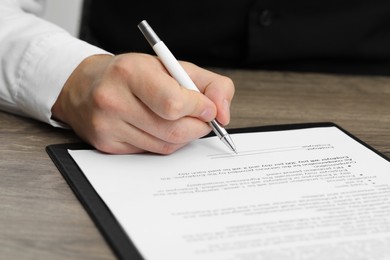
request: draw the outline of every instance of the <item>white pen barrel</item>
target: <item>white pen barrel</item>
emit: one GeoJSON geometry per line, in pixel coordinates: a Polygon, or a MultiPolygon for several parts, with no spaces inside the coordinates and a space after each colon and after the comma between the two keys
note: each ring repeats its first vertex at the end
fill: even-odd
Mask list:
{"type": "MultiPolygon", "coordinates": [[[[161,41],[157,35],[147,22],[145,20],[138,24],[138,27],[145,37],[153,49],[160,59],[163,64],[170,74],[181,86],[194,91],[200,92],[197,87],[183,68],[165,44],[161,41]]],[[[225,129],[215,120],[212,120],[209,124],[213,130],[220,139],[224,143],[229,147],[229,149],[237,153],[235,146],[232,140],[225,129]]]]}
{"type": "Polygon", "coordinates": [[[179,63],[174,56],[170,51],[163,41],[160,41],[153,46],[153,48],[156,53],[161,60],[164,65],[169,72],[172,77],[182,86],[188,89],[190,89],[199,92],[199,90],[197,87],[185,71],[184,69],[179,63]]]}

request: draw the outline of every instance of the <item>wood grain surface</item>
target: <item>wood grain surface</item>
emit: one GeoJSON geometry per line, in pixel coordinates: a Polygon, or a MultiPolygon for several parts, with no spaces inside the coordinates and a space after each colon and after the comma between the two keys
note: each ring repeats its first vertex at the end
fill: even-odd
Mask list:
{"type": "MultiPolygon", "coordinates": [[[[116,259],[95,226],[46,153],[45,148],[48,144],[81,141],[69,130],[58,129],[36,121],[0,112],[0,259],[116,259]]],[[[232,116],[229,128],[266,125],[313,122],[334,122],[386,155],[390,158],[390,77],[345,76],[305,73],[227,70],[214,70],[232,78],[236,87],[235,97],[231,110],[232,116]]]]}

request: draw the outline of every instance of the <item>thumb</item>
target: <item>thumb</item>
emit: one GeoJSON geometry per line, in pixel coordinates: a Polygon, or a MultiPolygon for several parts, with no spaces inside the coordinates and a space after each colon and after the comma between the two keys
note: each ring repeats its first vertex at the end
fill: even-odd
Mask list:
{"type": "Polygon", "coordinates": [[[182,98],[184,96],[183,103],[183,116],[189,116],[198,118],[205,122],[209,122],[216,118],[217,114],[217,109],[215,104],[207,97],[203,94],[197,91],[182,88],[183,92],[182,98]]]}

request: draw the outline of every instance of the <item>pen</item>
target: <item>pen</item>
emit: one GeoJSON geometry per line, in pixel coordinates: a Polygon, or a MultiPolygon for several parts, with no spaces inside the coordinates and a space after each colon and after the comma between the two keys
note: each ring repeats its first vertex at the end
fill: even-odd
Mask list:
{"type": "MultiPolygon", "coordinates": [[[[188,89],[194,90],[199,92],[199,90],[184,69],[179,63],[164,43],[157,35],[147,22],[144,20],[138,24],[138,27],[142,33],[162,62],[165,67],[169,72],[172,77],[182,86],[188,89]]],[[[212,120],[209,124],[214,132],[225,145],[231,150],[237,154],[237,150],[231,138],[228,133],[216,120],[212,120]]]]}

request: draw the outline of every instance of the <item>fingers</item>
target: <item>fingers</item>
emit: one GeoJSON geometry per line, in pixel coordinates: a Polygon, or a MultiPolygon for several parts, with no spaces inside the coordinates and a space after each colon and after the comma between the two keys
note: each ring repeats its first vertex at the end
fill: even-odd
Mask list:
{"type": "Polygon", "coordinates": [[[198,118],[205,122],[213,120],[217,114],[217,109],[214,103],[208,98],[201,93],[187,89],[179,85],[176,80],[171,77],[162,65],[159,60],[151,56],[148,56],[144,58],[151,60],[147,63],[137,63],[136,67],[131,67],[134,75],[137,71],[143,71],[143,78],[136,76],[140,74],[129,76],[130,81],[128,83],[133,93],[156,114],[165,119],[170,120],[176,120],[185,116],[197,117],[198,118]],[[149,64],[148,68],[142,67],[146,64],[149,64]]]}
{"type": "MultiPolygon", "coordinates": [[[[78,135],[91,144],[97,149],[104,152],[117,154],[132,153],[138,153],[146,151],[163,154],[170,154],[188,143],[205,135],[210,131],[209,127],[204,122],[192,117],[185,117],[172,121],[163,119],[154,113],[138,100],[132,102],[132,109],[125,113],[126,107],[122,105],[120,100],[114,102],[117,106],[113,106],[112,100],[103,99],[103,101],[95,100],[94,103],[99,104],[92,109],[88,106],[81,106],[83,113],[76,114],[77,120],[73,121],[72,127],[78,135]]],[[[100,94],[93,97],[96,99],[100,94]]],[[[129,101],[132,99],[125,99],[129,101]]]]}
{"type": "Polygon", "coordinates": [[[161,139],[159,136],[155,136],[151,133],[146,132],[132,125],[127,124],[117,125],[113,134],[110,140],[102,139],[100,143],[96,137],[93,144],[96,148],[104,152],[117,154],[138,153],[147,151],[160,154],[170,154],[174,152],[187,144],[191,141],[207,134],[210,130],[203,124],[198,124],[199,127],[204,129],[199,131],[193,131],[200,134],[190,138],[185,134],[189,131],[185,126],[194,126],[194,122],[190,122],[187,120],[195,120],[190,118],[185,118],[186,122],[177,123],[183,126],[179,128],[173,127],[171,128],[176,130],[170,134],[169,133],[165,136],[163,131],[160,132],[161,139]]]}
{"type": "MultiPolygon", "coordinates": [[[[121,121],[126,122],[126,125],[121,127],[129,129],[128,130],[116,131],[118,133],[117,138],[137,146],[149,151],[165,154],[172,152],[186,144],[207,134],[210,132],[209,126],[204,122],[196,118],[187,116],[174,120],[168,120],[161,117],[152,111],[143,103],[139,99],[133,98],[135,99],[128,103],[132,105],[127,108],[122,110],[126,113],[117,113],[117,115],[121,121]]],[[[127,101],[131,100],[130,97],[127,101]]]]}

